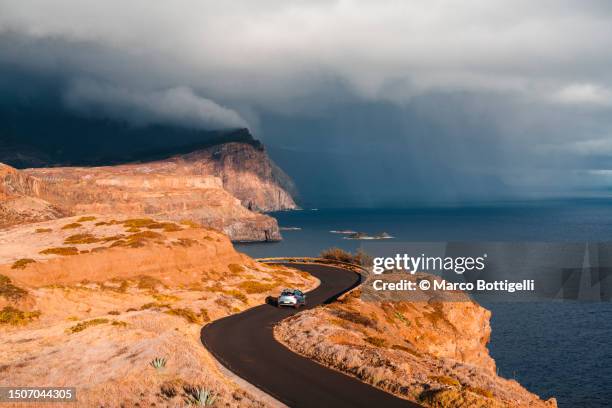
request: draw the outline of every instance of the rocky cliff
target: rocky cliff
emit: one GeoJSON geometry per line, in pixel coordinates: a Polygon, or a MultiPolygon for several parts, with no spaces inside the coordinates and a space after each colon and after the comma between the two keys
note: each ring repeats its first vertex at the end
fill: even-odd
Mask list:
{"type": "Polygon", "coordinates": [[[193,163],[194,171],[200,174],[212,174],[221,178],[224,188],[240,199],[245,207],[258,211],[275,211],[297,208],[292,196],[296,194],[295,186],[289,177],[277,166],[270,160],[263,146],[256,142],[251,144],[243,143],[226,143],[174,158],[179,162],[193,163]]]}
{"type": "Polygon", "coordinates": [[[143,215],[177,221],[188,219],[224,231],[235,241],[272,241],[281,239],[277,223],[272,217],[256,212],[296,208],[289,190],[293,187],[287,176],[270,161],[262,146],[256,142],[233,142],[162,160],[144,163],[97,167],[65,167],[18,170],[3,165],[0,171],[0,226],[57,218],[61,216],[90,213],[132,216],[143,215]]]}
{"type": "MultiPolygon", "coordinates": [[[[517,381],[501,378],[496,374],[495,361],[490,357],[487,347],[491,330],[489,322],[491,313],[461,293],[452,293],[452,298],[430,297],[421,301],[364,301],[360,288],[343,296],[337,302],[300,313],[281,322],[274,330],[276,338],[296,352],[401,397],[431,408],[443,407],[448,408],[540,408],[557,407],[554,398],[544,401],[524,388],[517,381]]],[[[403,275],[407,279],[425,278],[425,275],[403,275]]]]}

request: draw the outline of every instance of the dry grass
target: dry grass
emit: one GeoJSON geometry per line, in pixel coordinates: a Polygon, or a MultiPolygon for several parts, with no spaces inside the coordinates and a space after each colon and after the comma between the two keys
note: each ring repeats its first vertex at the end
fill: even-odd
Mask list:
{"type": "Polygon", "coordinates": [[[238,290],[231,290],[223,292],[246,304],[248,303],[248,298],[245,294],[238,290]]]}
{"type": "Polygon", "coordinates": [[[126,247],[137,248],[145,246],[147,242],[154,240],[162,241],[165,240],[165,235],[152,231],[140,231],[142,232],[137,232],[117,240],[110,247],[118,247],[116,246],[126,247]]]}
{"type": "Polygon", "coordinates": [[[415,350],[411,348],[400,345],[395,344],[391,346],[391,349],[402,351],[406,352],[416,357],[420,357],[423,355],[422,354],[415,350]]]}
{"type": "Polygon", "coordinates": [[[37,233],[47,233],[52,231],[52,229],[50,228],[39,228],[34,231],[37,233]]]}
{"type": "Polygon", "coordinates": [[[27,265],[37,262],[33,259],[29,258],[23,258],[18,260],[13,263],[11,268],[14,269],[25,269],[27,265]]]}
{"type": "Polygon", "coordinates": [[[467,385],[464,389],[468,391],[479,395],[488,398],[493,398],[494,394],[490,391],[486,389],[479,387],[475,386],[471,386],[467,385]]]}
{"type": "Polygon", "coordinates": [[[348,310],[341,309],[337,309],[333,311],[334,315],[339,318],[368,328],[376,328],[377,326],[375,321],[357,312],[348,310]]]}
{"type": "MultiPolygon", "coordinates": [[[[197,314],[190,309],[186,308],[171,308],[164,313],[171,315],[178,316],[183,318],[190,323],[195,324],[201,324],[203,321],[202,316],[197,314]]],[[[208,318],[208,314],[206,310],[206,315],[208,318]]]]}
{"type": "Polygon", "coordinates": [[[178,297],[173,295],[159,294],[154,294],[152,295],[154,299],[160,302],[173,302],[178,301],[181,299],[178,297]]]}
{"type": "Polygon", "coordinates": [[[125,238],[125,235],[123,234],[119,234],[111,236],[101,238],[100,240],[103,242],[107,242],[116,241],[125,238]]]}
{"type": "Polygon", "coordinates": [[[187,226],[191,228],[199,228],[203,227],[199,224],[191,220],[185,219],[183,220],[181,220],[180,223],[182,225],[187,226]]]}
{"type": "Polygon", "coordinates": [[[165,287],[165,285],[159,280],[150,276],[146,275],[142,275],[137,277],[138,281],[137,282],[137,286],[139,289],[155,291],[157,287],[165,287]]]}
{"type": "Polygon", "coordinates": [[[279,285],[275,283],[268,284],[256,281],[249,280],[249,281],[242,282],[238,285],[240,289],[244,290],[248,294],[253,294],[269,292],[273,289],[279,285]]]}
{"type": "Polygon", "coordinates": [[[56,247],[52,248],[48,248],[42,251],[40,251],[40,254],[47,255],[55,255],[68,256],[77,255],[79,254],[79,250],[75,247],[56,247]]]}
{"type": "Polygon", "coordinates": [[[386,347],[387,343],[385,339],[379,337],[369,336],[364,339],[364,340],[372,345],[376,347],[386,347]]]}
{"type": "Polygon", "coordinates": [[[244,268],[240,265],[236,264],[230,264],[229,263],[228,268],[232,273],[237,274],[244,272],[244,268]]]}
{"type": "Polygon", "coordinates": [[[166,303],[155,302],[151,302],[145,304],[141,306],[139,310],[157,309],[161,309],[170,308],[171,306],[170,304],[166,303]]]}
{"type": "Polygon", "coordinates": [[[83,216],[76,221],[79,222],[87,222],[96,220],[96,217],[92,216],[83,216]]]}
{"type": "Polygon", "coordinates": [[[183,230],[179,225],[172,223],[164,223],[163,226],[163,230],[166,232],[174,232],[183,230]]]}
{"type": "Polygon", "coordinates": [[[143,218],[141,219],[129,219],[122,222],[123,226],[127,228],[145,228],[149,226],[149,225],[156,224],[157,222],[149,218],[143,218]]]}
{"type": "Polygon", "coordinates": [[[178,225],[171,222],[159,222],[149,218],[142,218],[138,219],[129,219],[122,222],[125,228],[134,229],[140,229],[144,228],[151,229],[162,229],[166,232],[182,231],[182,228],[178,225]]]}
{"type": "Polygon", "coordinates": [[[460,387],[461,385],[459,381],[454,378],[447,376],[429,376],[429,379],[434,382],[445,385],[455,387],[460,387]]]}
{"type": "Polygon", "coordinates": [[[29,312],[20,310],[10,306],[5,306],[0,312],[0,324],[5,324],[17,326],[20,325],[25,325],[33,320],[38,318],[42,314],[38,311],[29,312]]]}
{"type": "Polygon", "coordinates": [[[204,308],[201,308],[200,311],[200,315],[202,319],[203,322],[209,322],[211,319],[209,315],[208,310],[204,308]]]}
{"type": "Polygon", "coordinates": [[[80,332],[90,327],[98,325],[105,324],[109,322],[109,320],[105,318],[98,318],[94,319],[78,323],[77,325],[73,326],[68,329],[67,330],[68,333],[75,333],[80,332]]]}
{"type": "Polygon", "coordinates": [[[14,285],[9,277],[4,275],[0,275],[0,295],[8,300],[12,301],[16,301],[21,299],[27,295],[27,291],[14,285]]]}
{"type": "Polygon", "coordinates": [[[83,234],[78,234],[72,235],[66,238],[64,242],[65,246],[66,245],[89,244],[99,242],[100,240],[91,234],[87,233],[81,233],[83,234]]]}
{"type": "Polygon", "coordinates": [[[173,241],[172,244],[176,246],[189,247],[191,247],[197,244],[199,242],[198,241],[193,239],[187,238],[180,238],[176,241],[173,241]]]}
{"type": "Polygon", "coordinates": [[[71,223],[67,224],[62,227],[62,230],[73,229],[78,228],[82,226],[82,224],[78,223],[74,222],[76,223],[71,223]]]}

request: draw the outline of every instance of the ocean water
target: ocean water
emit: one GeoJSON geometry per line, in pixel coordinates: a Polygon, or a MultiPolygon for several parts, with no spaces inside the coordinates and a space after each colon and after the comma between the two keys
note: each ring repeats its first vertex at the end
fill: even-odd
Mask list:
{"type": "MultiPolygon", "coordinates": [[[[612,241],[612,200],[567,201],[489,205],[456,208],[452,207],[417,209],[326,209],[272,213],[283,227],[300,227],[298,231],[283,231],[284,241],[276,243],[239,244],[238,249],[254,257],[287,256],[313,256],[332,246],[354,251],[362,245],[362,241],[349,240],[328,231],[348,229],[372,234],[386,232],[394,236],[396,242],[453,241],[612,241]]],[[[567,301],[538,303],[493,303],[483,305],[492,311],[492,334],[489,349],[498,366],[498,373],[504,377],[515,379],[528,389],[544,398],[556,397],[560,407],[612,407],[612,303],[567,301]]]]}

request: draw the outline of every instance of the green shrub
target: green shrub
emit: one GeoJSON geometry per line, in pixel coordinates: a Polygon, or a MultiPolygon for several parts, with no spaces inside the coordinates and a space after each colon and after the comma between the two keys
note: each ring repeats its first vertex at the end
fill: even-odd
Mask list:
{"type": "Polygon", "coordinates": [[[150,362],[150,365],[158,371],[163,369],[164,368],[165,368],[167,360],[163,357],[157,357],[150,362]]]}
{"type": "Polygon", "coordinates": [[[210,390],[202,388],[197,388],[189,391],[186,401],[189,405],[201,406],[213,406],[218,396],[210,390]]]}

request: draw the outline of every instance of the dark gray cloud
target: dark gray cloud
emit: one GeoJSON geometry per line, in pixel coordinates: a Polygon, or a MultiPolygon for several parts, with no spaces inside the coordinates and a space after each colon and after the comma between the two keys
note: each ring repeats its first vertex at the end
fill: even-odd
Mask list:
{"type": "Polygon", "coordinates": [[[419,201],[454,201],[583,194],[610,184],[612,157],[612,53],[612,7],[608,1],[551,0],[531,1],[474,0],[460,3],[444,0],[431,2],[331,0],[277,0],[224,2],[201,0],[159,2],[0,0],[0,69],[4,72],[23,71],[41,79],[36,87],[18,81],[0,80],[5,96],[31,100],[34,91],[47,88],[62,106],[78,114],[122,120],[141,126],[154,124],[209,128],[249,126],[302,183],[318,177],[320,187],[302,187],[306,195],[331,203],[350,197],[349,202],[366,204],[419,201]],[[319,157],[316,171],[310,171],[304,157],[319,157]]]}

